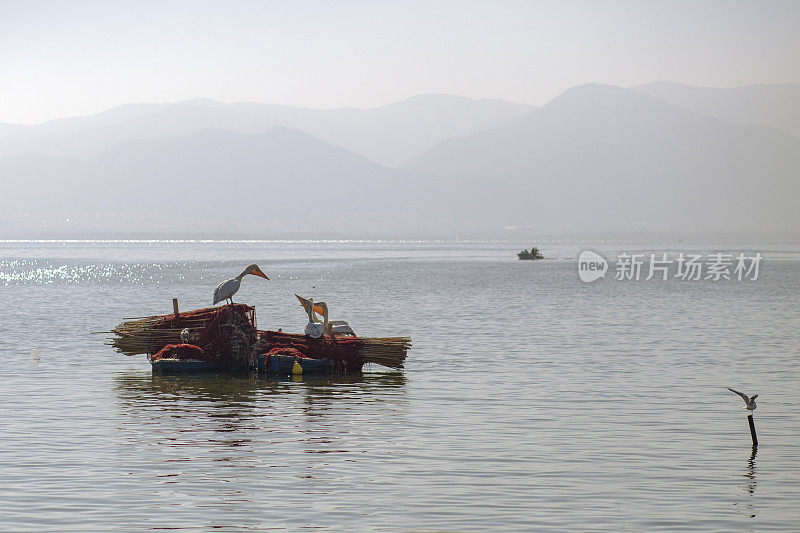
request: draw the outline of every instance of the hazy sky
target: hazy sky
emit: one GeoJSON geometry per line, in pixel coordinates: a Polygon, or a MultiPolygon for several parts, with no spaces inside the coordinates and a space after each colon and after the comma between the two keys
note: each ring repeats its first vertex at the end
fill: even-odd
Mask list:
{"type": "Polygon", "coordinates": [[[377,106],[421,93],[446,93],[475,97],[495,97],[540,105],[571,86],[587,82],[601,82],[626,86],[658,80],[672,80],[698,85],[721,86],[800,81],[800,2],[794,1],[643,1],[547,2],[523,1],[368,1],[364,2],[244,1],[17,2],[0,0],[0,122],[33,123],[59,117],[91,113],[128,102],[159,102],[204,97],[220,100],[273,102],[306,107],[377,106]]]}

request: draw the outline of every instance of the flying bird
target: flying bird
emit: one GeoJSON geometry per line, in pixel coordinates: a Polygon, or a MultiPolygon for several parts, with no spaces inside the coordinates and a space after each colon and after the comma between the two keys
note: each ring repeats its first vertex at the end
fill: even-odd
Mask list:
{"type": "Polygon", "coordinates": [[[242,279],[245,275],[250,274],[269,280],[269,279],[260,269],[256,264],[249,264],[239,275],[234,278],[229,279],[223,282],[215,289],[212,306],[224,300],[230,300],[231,305],[233,303],[232,296],[238,291],[242,279]]]}
{"type": "Polygon", "coordinates": [[[749,411],[754,411],[757,407],[755,400],[758,396],[758,394],[756,394],[751,397],[741,392],[735,390],[729,387],[725,387],[730,391],[740,396],[744,401],[746,405],[745,408],[749,411]]]}

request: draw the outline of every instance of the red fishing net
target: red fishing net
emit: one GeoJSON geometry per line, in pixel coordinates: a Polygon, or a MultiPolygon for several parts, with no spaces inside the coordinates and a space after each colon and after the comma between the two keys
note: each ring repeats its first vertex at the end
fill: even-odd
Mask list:
{"type": "Polygon", "coordinates": [[[294,357],[301,359],[309,358],[297,349],[290,347],[275,347],[271,349],[266,353],[267,357],[274,355],[284,355],[294,357]]]}
{"type": "Polygon", "coordinates": [[[259,341],[257,348],[262,346],[258,353],[265,353],[277,347],[294,349],[305,357],[317,359],[328,359],[345,362],[353,368],[362,364],[361,358],[358,354],[364,343],[361,339],[354,337],[334,337],[326,336],[315,339],[305,335],[271,331],[259,331],[259,341]]]}
{"type": "Polygon", "coordinates": [[[187,344],[168,344],[153,356],[150,357],[153,362],[162,359],[194,360],[207,361],[213,360],[198,346],[187,344]]]}

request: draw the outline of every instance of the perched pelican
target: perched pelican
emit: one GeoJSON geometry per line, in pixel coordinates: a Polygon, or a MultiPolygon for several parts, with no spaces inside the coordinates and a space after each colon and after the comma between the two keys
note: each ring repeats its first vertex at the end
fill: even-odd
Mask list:
{"type": "Polygon", "coordinates": [[[313,309],[315,313],[322,315],[322,307],[318,304],[314,304],[312,299],[306,299],[300,296],[295,293],[296,298],[298,299],[304,309],[306,313],[310,315],[310,320],[314,322],[320,322],[316,315],[317,314],[311,314],[311,309],[313,309]]]}
{"type": "Polygon", "coordinates": [[[746,405],[745,408],[752,413],[757,407],[755,400],[758,396],[757,393],[751,397],[741,392],[735,390],[729,387],[725,387],[730,391],[740,396],[744,401],[746,405]]]}
{"type": "Polygon", "coordinates": [[[343,335],[356,336],[353,330],[347,322],[342,320],[329,321],[328,314],[328,305],[324,302],[320,302],[314,305],[315,308],[320,307],[322,308],[323,323],[323,331],[327,334],[332,335],[335,333],[343,335]]]}
{"type": "Polygon", "coordinates": [[[180,334],[181,342],[184,344],[190,344],[190,333],[188,328],[184,328],[181,332],[180,334]]]}
{"type": "Polygon", "coordinates": [[[214,291],[214,296],[212,306],[224,300],[230,300],[231,305],[233,303],[232,296],[238,291],[242,279],[245,275],[250,274],[269,280],[269,279],[260,269],[256,264],[251,264],[244,269],[240,275],[222,282],[214,291]]]}
{"type": "Polygon", "coordinates": [[[330,335],[335,334],[356,336],[354,332],[347,322],[342,320],[329,321],[328,316],[328,305],[324,302],[314,303],[312,298],[308,300],[295,294],[301,304],[309,315],[311,321],[318,323],[319,321],[314,312],[323,316],[323,333],[330,335]],[[312,308],[314,313],[310,312],[312,308]]]}
{"type": "Polygon", "coordinates": [[[315,313],[313,299],[307,300],[308,304],[307,310],[309,319],[309,321],[305,327],[305,334],[313,338],[318,338],[322,336],[324,331],[322,323],[321,325],[314,315],[315,313]]]}

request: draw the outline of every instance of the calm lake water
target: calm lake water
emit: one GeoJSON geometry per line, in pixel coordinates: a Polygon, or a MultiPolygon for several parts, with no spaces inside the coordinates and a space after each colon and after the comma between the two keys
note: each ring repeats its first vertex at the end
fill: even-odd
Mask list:
{"type": "Polygon", "coordinates": [[[80,531],[154,529],[242,531],[272,529],[459,531],[472,530],[663,531],[798,531],[800,523],[800,245],[579,244],[543,243],[548,262],[517,262],[515,254],[525,243],[312,242],[53,242],[0,242],[0,531],[80,531]],[[254,260],[272,280],[246,277],[236,299],[257,306],[259,328],[301,332],[306,320],[292,292],[328,301],[334,319],[346,319],[362,336],[410,335],[414,343],[405,371],[389,371],[373,365],[360,377],[287,381],[256,377],[153,377],[146,358],[115,354],[94,331],[107,331],[124,318],[171,312],[173,296],[185,310],[208,306],[215,286],[254,260]],[[592,284],[579,281],[575,257],[587,247],[611,259],[619,252],[760,252],[765,256],[757,281],[614,281],[612,272],[592,284]],[[743,404],[726,386],[759,395],[756,417],[760,446],[753,454],[743,404]]]}

